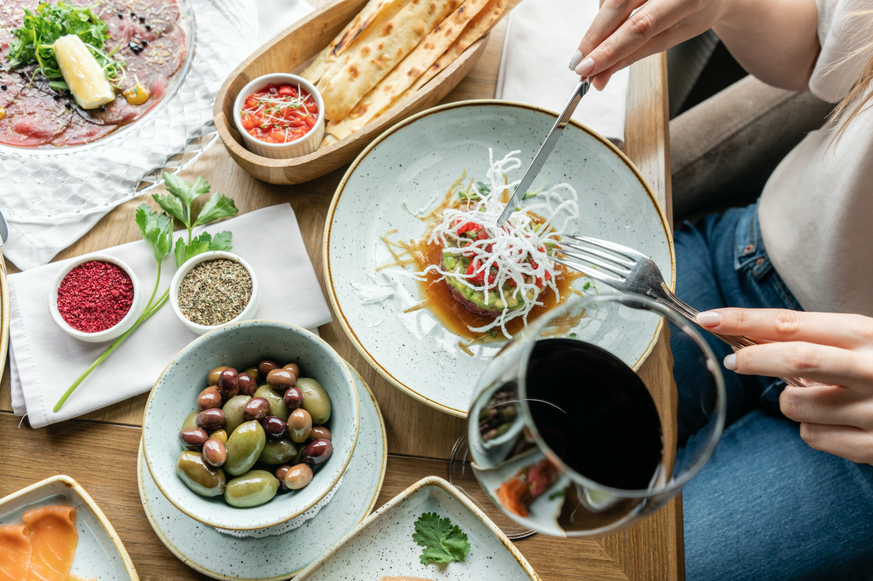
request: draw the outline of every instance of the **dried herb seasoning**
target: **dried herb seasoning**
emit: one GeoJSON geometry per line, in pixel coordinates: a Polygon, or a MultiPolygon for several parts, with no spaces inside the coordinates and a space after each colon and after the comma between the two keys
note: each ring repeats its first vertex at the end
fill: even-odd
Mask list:
{"type": "Polygon", "coordinates": [[[180,285],[177,298],[180,310],[186,318],[196,324],[207,326],[221,325],[230,321],[236,317],[244,310],[251,298],[253,285],[251,276],[245,267],[232,260],[218,259],[203,262],[194,267],[183,279],[180,285]]]}

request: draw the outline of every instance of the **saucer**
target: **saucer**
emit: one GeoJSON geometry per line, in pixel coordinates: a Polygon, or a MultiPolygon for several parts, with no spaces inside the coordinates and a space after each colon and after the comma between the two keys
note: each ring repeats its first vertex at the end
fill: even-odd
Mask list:
{"type": "Polygon", "coordinates": [[[347,484],[341,487],[332,500],[313,518],[296,529],[278,536],[259,538],[236,538],[223,534],[188,517],[175,508],[159,491],[145,465],[141,445],[138,458],[138,483],[141,500],[148,519],[158,537],[176,557],[197,571],[216,579],[232,581],[270,581],[290,578],[312,562],[369,514],[374,507],[382,486],[387,462],[387,446],[384,422],[375,398],[367,385],[349,364],[359,395],[361,416],[359,434],[361,446],[357,446],[345,472],[347,484]]]}

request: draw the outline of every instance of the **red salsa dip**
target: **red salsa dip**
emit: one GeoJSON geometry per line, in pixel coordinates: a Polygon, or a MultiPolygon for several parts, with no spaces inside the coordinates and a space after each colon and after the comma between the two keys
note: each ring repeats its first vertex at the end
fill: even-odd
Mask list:
{"type": "Polygon", "coordinates": [[[304,137],[315,125],[319,115],[319,111],[315,100],[307,91],[298,85],[284,84],[270,84],[262,89],[254,92],[248,96],[240,113],[241,125],[251,136],[266,143],[277,144],[286,144],[304,137]]]}
{"type": "Polygon", "coordinates": [[[65,322],[76,330],[87,333],[94,333],[106,330],[118,324],[130,310],[134,296],[133,284],[129,275],[120,267],[109,262],[94,260],[76,266],[65,276],[58,289],[57,302],[58,309],[65,322]]]}

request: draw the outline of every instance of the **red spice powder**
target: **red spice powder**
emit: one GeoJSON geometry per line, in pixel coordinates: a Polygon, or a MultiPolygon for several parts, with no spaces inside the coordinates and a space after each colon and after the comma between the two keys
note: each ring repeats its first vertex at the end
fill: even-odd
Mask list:
{"type": "Polygon", "coordinates": [[[123,269],[112,263],[101,261],[88,261],[74,268],[64,278],[58,290],[57,305],[62,318],[74,329],[88,333],[95,333],[111,328],[120,322],[131,308],[134,295],[133,285],[130,277],[123,269]]]}

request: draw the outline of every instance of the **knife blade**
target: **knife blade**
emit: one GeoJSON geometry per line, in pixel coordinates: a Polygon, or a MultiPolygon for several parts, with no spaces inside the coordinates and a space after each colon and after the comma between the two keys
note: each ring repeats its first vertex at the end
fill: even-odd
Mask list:
{"type": "Polygon", "coordinates": [[[580,80],[562,112],[556,121],[509,201],[497,221],[497,226],[502,226],[517,207],[525,194],[542,168],[561,136],[564,128],[569,122],[580,100],[588,91],[590,87],[590,78],[580,79],[580,80]]]}

